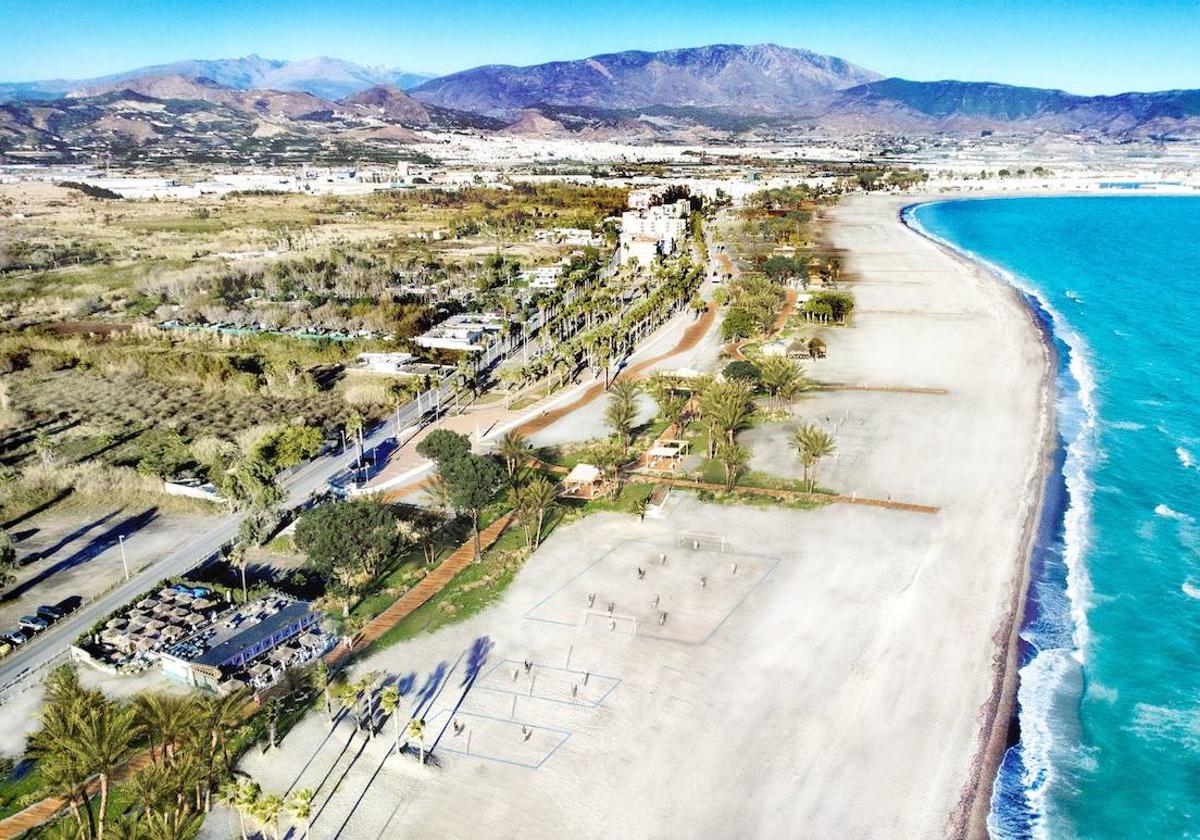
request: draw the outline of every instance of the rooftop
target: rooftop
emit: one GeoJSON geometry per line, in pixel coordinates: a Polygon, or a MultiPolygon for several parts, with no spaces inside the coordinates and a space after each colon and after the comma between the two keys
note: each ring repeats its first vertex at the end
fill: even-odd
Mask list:
{"type": "Polygon", "coordinates": [[[309,604],[302,602],[290,602],[278,611],[249,627],[243,626],[216,643],[205,652],[191,661],[196,664],[218,667],[233,658],[241,651],[251,647],[281,630],[288,625],[303,618],[310,612],[309,604]]]}

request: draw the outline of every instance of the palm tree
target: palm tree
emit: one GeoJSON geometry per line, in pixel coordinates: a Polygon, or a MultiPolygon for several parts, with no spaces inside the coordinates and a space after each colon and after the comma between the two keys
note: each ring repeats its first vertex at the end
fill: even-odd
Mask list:
{"type": "Polygon", "coordinates": [[[724,439],[717,447],[717,458],[724,468],[726,479],[725,487],[726,491],[731,491],[735,485],[738,474],[749,460],[749,451],[743,445],[724,439]]]}
{"type": "Polygon", "coordinates": [[[532,538],[533,516],[527,501],[526,485],[514,485],[509,488],[506,497],[506,503],[510,508],[515,519],[520,522],[525,533],[526,547],[532,549],[532,538]]]}
{"type": "Polygon", "coordinates": [[[334,698],[341,707],[347,709],[355,719],[355,726],[351,733],[351,738],[359,726],[357,709],[358,699],[358,689],[357,685],[345,682],[338,682],[333,684],[331,691],[334,698]]]}
{"type": "Polygon", "coordinates": [[[550,507],[554,505],[557,498],[557,490],[554,484],[542,475],[538,475],[525,485],[523,489],[525,502],[531,514],[536,516],[536,529],[534,533],[533,547],[536,549],[540,544],[542,536],[545,516],[550,507]]]}
{"type": "Polygon", "coordinates": [[[532,448],[527,438],[518,431],[514,430],[505,434],[500,440],[496,451],[504,461],[509,477],[512,478],[516,472],[532,455],[532,448]]]}
{"type": "Polygon", "coordinates": [[[630,380],[621,379],[609,389],[609,400],[604,413],[605,420],[618,436],[624,445],[628,446],[638,411],[637,397],[639,389],[636,383],[630,380]]]}
{"type": "Polygon", "coordinates": [[[285,806],[283,799],[274,793],[265,795],[258,799],[252,812],[266,830],[267,828],[275,839],[279,839],[279,821],[285,806]]]}
{"type": "Polygon", "coordinates": [[[161,814],[152,813],[146,814],[140,825],[136,827],[136,833],[130,836],[143,840],[194,840],[198,835],[203,822],[203,816],[184,810],[177,810],[161,814]]]}
{"type": "Polygon", "coordinates": [[[388,685],[381,692],[380,701],[381,709],[393,719],[395,736],[393,749],[399,754],[400,740],[402,728],[398,713],[401,702],[401,695],[396,685],[388,685]]]}
{"type": "Polygon", "coordinates": [[[116,705],[107,700],[81,712],[78,745],[83,764],[98,776],[100,792],[97,815],[97,840],[103,840],[107,806],[113,774],[130,754],[136,735],[135,712],[132,707],[116,705]]]}
{"type": "Polygon", "coordinates": [[[258,784],[250,780],[230,781],[221,791],[221,801],[236,810],[239,816],[242,840],[248,840],[247,817],[251,816],[262,790],[258,784]]]}
{"type": "Polygon", "coordinates": [[[95,819],[87,789],[87,774],[81,767],[79,762],[72,753],[44,753],[43,748],[51,743],[58,743],[59,737],[48,733],[47,721],[43,717],[43,727],[30,741],[30,754],[38,759],[37,768],[48,790],[54,791],[65,800],[75,821],[78,836],[93,837],[95,832],[95,819]]]}
{"type": "Polygon", "coordinates": [[[407,736],[418,741],[419,759],[422,766],[425,762],[425,745],[424,741],[425,729],[425,720],[418,718],[414,718],[408,722],[407,731],[407,736]]]}
{"type": "Polygon", "coordinates": [[[357,444],[358,456],[358,460],[361,460],[363,456],[362,445],[362,434],[365,424],[365,420],[362,414],[356,410],[352,410],[348,416],[345,425],[345,432],[348,437],[355,440],[357,444]]]}
{"type": "Polygon", "coordinates": [[[627,451],[625,445],[620,441],[612,439],[599,443],[593,451],[591,456],[597,467],[601,470],[605,477],[613,481],[613,495],[619,494],[620,486],[620,465],[625,462],[627,451]]]}
{"type": "Polygon", "coordinates": [[[315,794],[311,788],[304,788],[294,792],[287,803],[287,807],[293,817],[300,821],[304,825],[302,840],[307,840],[310,834],[315,794]]]}
{"type": "Polygon", "coordinates": [[[318,661],[312,673],[313,688],[322,693],[326,712],[331,728],[334,723],[333,705],[330,691],[331,679],[328,667],[323,659],[318,661]]]}
{"type": "Polygon", "coordinates": [[[167,765],[171,765],[174,755],[174,745],[192,725],[196,718],[197,708],[190,699],[158,692],[138,695],[134,700],[137,730],[148,739],[152,760],[155,756],[155,744],[161,745],[161,749],[158,760],[167,765]]]}
{"type": "Polygon", "coordinates": [[[666,422],[668,429],[678,424],[683,414],[687,401],[685,397],[668,390],[657,399],[660,417],[666,422]]]}
{"type": "Polygon", "coordinates": [[[786,394],[794,395],[799,389],[803,380],[803,372],[801,366],[784,356],[770,356],[765,359],[760,366],[762,381],[770,394],[778,400],[786,394]]]}
{"type": "Polygon", "coordinates": [[[815,423],[796,428],[792,435],[792,441],[798,452],[804,471],[804,481],[810,493],[816,490],[816,469],[820,461],[836,451],[835,440],[815,423]]]}
{"type": "Polygon", "coordinates": [[[200,709],[200,721],[207,733],[215,765],[218,752],[221,759],[220,769],[222,775],[230,772],[232,766],[228,749],[229,738],[246,717],[250,693],[248,689],[243,688],[224,696],[206,697],[200,709]]]}
{"type": "Polygon", "coordinates": [[[713,428],[724,434],[729,442],[733,442],[736,432],[746,424],[753,412],[752,387],[749,383],[739,380],[729,380],[713,384],[702,397],[702,409],[713,428]]]}
{"type": "Polygon", "coordinates": [[[235,567],[239,570],[244,603],[248,602],[248,593],[246,577],[246,570],[248,563],[248,553],[243,545],[239,544],[234,546],[230,553],[229,560],[230,565],[235,567]]]}
{"type": "Polygon", "coordinates": [[[124,790],[146,812],[155,812],[160,810],[173,791],[174,780],[169,769],[161,765],[152,764],[135,773],[125,784],[124,790]]]}

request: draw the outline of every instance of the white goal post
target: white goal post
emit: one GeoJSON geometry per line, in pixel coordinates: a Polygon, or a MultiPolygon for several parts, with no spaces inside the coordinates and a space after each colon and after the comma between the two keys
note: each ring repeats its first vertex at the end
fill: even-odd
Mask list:
{"type": "Polygon", "coordinates": [[[697,550],[715,550],[724,553],[728,547],[728,539],[721,535],[708,533],[683,531],[677,533],[676,545],[697,550]]]}
{"type": "Polygon", "coordinates": [[[606,610],[600,610],[592,608],[583,608],[579,625],[584,628],[601,629],[614,632],[633,637],[638,636],[638,620],[636,616],[625,613],[610,613],[606,610]]]}

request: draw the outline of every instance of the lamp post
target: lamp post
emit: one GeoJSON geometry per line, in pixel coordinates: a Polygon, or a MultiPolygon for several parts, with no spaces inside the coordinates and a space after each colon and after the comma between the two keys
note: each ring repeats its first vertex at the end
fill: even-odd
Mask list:
{"type": "Polygon", "coordinates": [[[119,545],[124,569],[125,579],[127,582],[130,577],[126,553],[124,545],[125,539],[124,535],[119,535],[119,545]]]}

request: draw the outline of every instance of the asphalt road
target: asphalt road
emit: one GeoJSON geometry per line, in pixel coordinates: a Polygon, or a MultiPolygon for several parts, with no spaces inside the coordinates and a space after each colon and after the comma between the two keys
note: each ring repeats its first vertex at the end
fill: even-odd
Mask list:
{"type": "MultiPolygon", "coordinates": [[[[164,578],[186,574],[235,537],[243,514],[237,513],[216,520],[203,534],[150,565],[98,598],[84,604],[78,609],[15,650],[0,662],[0,692],[37,670],[69,648],[74,639],[102,618],[149,589],[164,578]]],[[[281,475],[281,486],[287,494],[287,505],[293,508],[304,503],[315,493],[323,491],[329,478],[345,469],[354,456],[353,452],[344,455],[339,451],[318,458],[281,475]]],[[[392,434],[393,427],[388,423],[378,425],[363,441],[368,449],[382,442],[392,434]]],[[[416,422],[416,405],[401,410],[401,422],[416,422]]]]}
{"type": "MultiPolygon", "coordinates": [[[[184,545],[78,609],[15,650],[0,662],[0,705],[9,690],[36,674],[66,651],[75,639],[101,619],[148,590],[162,579],[186,574],[236,537],[243,514],[237,513],[222,517],[200,536],[184,545]]],[[[286,504],[292,508],[302,505],[313,495],[324,491],[330,479],[347,471],[356,458],[352,447],[350,453],[334,452],[287,471],[279,476],[280,485],[287,495],[286,504]]],[[[397,425],[406,428],[418,423],[434,404],[445,407],[453,402],[453,386],[449,380],[434,389],[441,394],[436,401],[429,392],[421,400],[407,403],[385,422],[379,424],[363,437],[363,450],[370,450],[394,434],[397,425]]],[[[519,345],[499,341],[479,358],[479,370],[487,369],[504,357],[519,350],[519,345]]],[[[538,313],[534,327],[540,327],[547,315],[538,313]]],[[[616,270],[617,262],[615,254],[606,271],[616,270]]]]}

